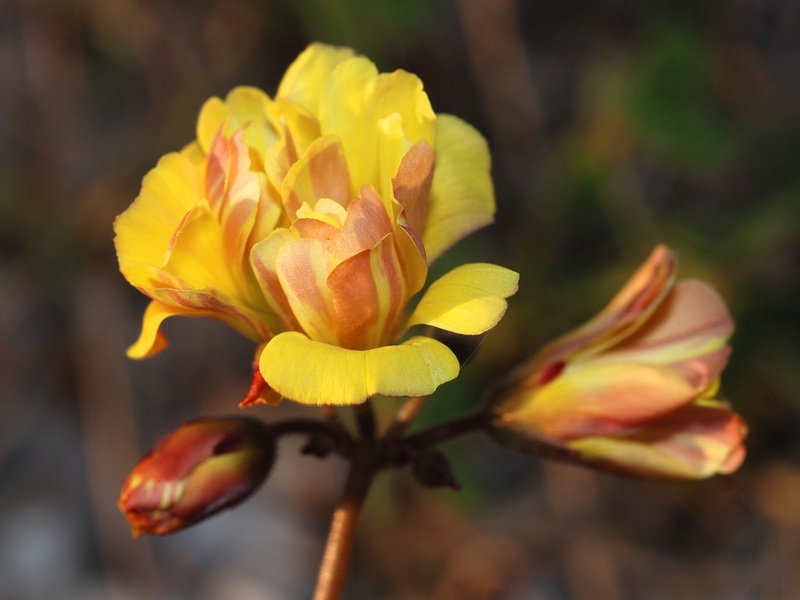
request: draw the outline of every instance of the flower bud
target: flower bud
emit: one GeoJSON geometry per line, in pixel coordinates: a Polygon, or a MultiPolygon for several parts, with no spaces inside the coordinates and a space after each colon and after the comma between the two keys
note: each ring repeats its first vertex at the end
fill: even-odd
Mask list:
{"type": "Polygon", "coordinates": [[[548,345],[521,368],[497,396],[494,405],[494,438],[506,445],[587,463],[610,470],[643,476],[696,479],[736,470],[744,458],[743,442],[747,431],[744,421],[722,401],[713,399],[730,351],[727,341],[733,330],[733,322],[723,301],[708,284],[698,281],[675,281],[675,253],[660,245],[605,309],[584,325],[548,345]]]}
{"type": "Polygon", "coordinates": [[[194,524],[222,510],[236,505],[256,490],[266,477],[271,467],[275,451],[274,437],[268,426],[254,419],[234,417],[201,419],[186,422],[159,442],[136,466],[123,484],[118,505],[125,514],[135,537],[147,534],[163,535],[177,531],[194,524]]]}

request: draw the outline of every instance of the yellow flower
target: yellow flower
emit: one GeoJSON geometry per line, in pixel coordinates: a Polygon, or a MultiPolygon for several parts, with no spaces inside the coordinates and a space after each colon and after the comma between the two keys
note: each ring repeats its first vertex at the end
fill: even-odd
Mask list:
{"type": "Polygon", "coordinates": [[[715,399],[719,378],[731,350],[726,344],[734,325],[721,298],[704,281],[675,281],[676,259],[673,251],[661,245],[602,312],[579,328],[548,345],[515,374],[494,408],[497,439],[513,445],[548,447],[563,455],[610,469],[639,475],[678,478],[701,478],[736,470],[744,458],[743,441],[746,435],[745,422],[722,401],[715,399]]]}
{"type": "Polygon", "coordinates": [[[472,127],[452,116],[434,114],[419,78],[403,70],[381,75],[370,61],[347,50],[313,43],[289,67],[273,99],[255,88],[237,87],[223,100],[213,97],[201,108],[195,140],[180,152],[169,154],[145,177],[139,197],[115,222],[117,254],[124,277],[153,300],[145,313],[141,335],[128,351],[136,359],[158,353],[167,344],[159,326],[170,315],[208,316],[221,320],[259,344],[259,378],[247,402],[284,396],[305,403],[353,404],[373,395],[424,395],[458,374],[458,361],[447,347],[428,336],[405,337],[413,325],[430,325],[461,334],[481,334],[494,326],[506,311],[505,299],[517,290],[517,273],[488,264],[461,265],[432,284],[409,316],[409,301],[426,285],[428,265],[458,240],[492,221],[495,207],[486,142],[472,127]]]}

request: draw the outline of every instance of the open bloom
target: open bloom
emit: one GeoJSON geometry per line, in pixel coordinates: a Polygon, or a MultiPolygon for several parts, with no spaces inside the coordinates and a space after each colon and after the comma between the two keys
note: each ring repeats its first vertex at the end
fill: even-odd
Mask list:
{"type": "Polygon", "coordinates": [[[582,326],[549,344],[514,375],[494,408],[497,438],[510,444],[554,449],[558,454],[631,474],[680,478],[701,478],[736,470],[744,458],[745,423],[722,401],[715,399],[719,378],[731,350],[726,344],[734,325],[720,296],[705,282],[689,280],[675,283],[676,257],[670,249],[660,245],[604,310],[582,326]]]}
{"type": "Polygon", "coordinates": [[[517,290],[517,273],[490,264],[465,264],[432,283],[411,314],[405,309],[426,283],[428,265],[459,239],[493,221],[494,201],[487,144],[473,128],[453,116],[434,114],[419,78],[403,71],[379,75],[373,63],[348,49],[311,44],[287,70],[274,99],[248,86],[233,89],[224,100],[212,98],[200,110],[196,140],[178,153],[167,154],[145,178],[138,199],[115,223],[117,253],[123,275],[150,298],[140,337],[128,351],[135,359],[154,354],[167,344],[159,326],[172,315],[209,316],[225,322],[259,344],[257,382],[250,397],[270,402],[282,396],[306,403],[352,404],[374,395],[423,395],[456,376],[460,366],[450,349],[430,337],[406,335],[414,325],[429,325],[462,334],[481,334],[494,326],[506,311],[505,299],[517,290]]]}
{"type": "Polygon", "coordinates": [[[145,534],[163,535],[180,530],[242,501],[260,486],[270,470],[274,456],[274,439],[267,426],[256,420],[240,418],[219,418],[186,422],[159,442],[136,466],[124,483],[118,503],[127,518],[136,537],[145,534]]]}

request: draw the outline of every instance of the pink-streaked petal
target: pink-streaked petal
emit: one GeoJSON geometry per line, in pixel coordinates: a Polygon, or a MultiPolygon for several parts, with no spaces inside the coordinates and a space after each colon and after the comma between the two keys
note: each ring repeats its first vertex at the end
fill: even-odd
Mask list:
{"type": "Polygon", "coordinates": [[[665,365],[673,365],[688,375],[698,388],[703,388],[719,376],[726,363],[729,352],[725,345],[733,330],[733,322],[721,297],[707,283],[692,280],[678,282],[667,297],[638,330],[598,358],[604,362],[617,361],[634,361],[665,365]]]}
{"type": "Polygon", "coordinates": [[[373,188],[364,185],[361,189],[361,195],[350,203],[347,213],[347,217],[343,226],[335,258],[337,264],[365,250],[372,249],[389,234],[393,232],[392,224],[381,200],[373,188]]]}
{"type": "Polygon", "coordinates": [[[263,294],[272,309],[279,317],[285,329],[300,329],[300,325],[293,313],[277,273],[277,262],[279,254],[286,245],[298,239],[297,233],[288,229],[276,229],[268,238],[252,247],[250,259],[254,274],[263,294]]]}
{"type": "Polygon", "coordinates": [[[250,307],[244,307],[218,290],[208,288],[201,290],[185,289],[160,288],[152,290],[143,290],[152,298],[166,305],[186,312],[180,313],[189,316],[205,316],[214,318],[227,324],[246,337],[256,342],[262,342],[272,337],[271,327],[275,327],[275,315],[271,313],[259,312],[250,307]]]}
{"type": "Polygon", "coordinates": [[[606,468],[631,474],[650,477],[701,479],[718,474],[728,474],[738,469],[745,457],[744,440],[747,434],[746,424],[740,416],[723,406],[690,405],[673,413],[630,436],[618,438],[586,438],[570,442],[569,446],[580,453],[582,459],[606,468]]]}
{"type": "Polygon", "coordinates": [[[272,204],[272,200],[266,193],[265,182],[255,172],[251,171],[250,151],[244,142],[244,129],[237,129],[231,138],[225,138],[220,130],[212,142],[206,168],[206,198],[222,229],[223,244],[231,263],[237,265],[248,252],[247,244],[250,232],[253,227],[259,203],[272,204]]]}
{"type": "Polygon", "coordinates": [[[676,372],[668,368],[637,364],[610,364],[586,367],[570,373],[565,371],[543,387],[528,389],[521,388],[496,409],[501,422],[507,426],[520,428],[565,441],[588,436],[616,436],[640,428],[693,401],[696,391],[676,372]]]}
{"type": "Polygon", "coordinates": [[[410,227],[417,235],[421,235],[424,228],[428,207],[429,196],[434,170],[434,153],[430,145],[423,139],[411,146],[411,147],[402,159],[396,175],[392,181],[394,197],[403,206],[403,213],[410,227]]]}
{"type": "Polygon", "coordinates": [[[299,239],[285,245],[277,255],[276,270],[281,286],[285,294],[292,312],[306,334],[314,340],[332,344],[338,343],[335,327],[334,312],[331,299],[327,287],[327,279],[331,269],[331,258],[320,241],[312,239],[299,239]]]}

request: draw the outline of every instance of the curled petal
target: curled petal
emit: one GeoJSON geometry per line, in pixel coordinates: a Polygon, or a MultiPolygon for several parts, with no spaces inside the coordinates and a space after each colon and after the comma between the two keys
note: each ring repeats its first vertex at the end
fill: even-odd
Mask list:
{"type": "Polygon", "coordinates": [[[267,383],[275,390],[287,398],[306,404],[357,404],[376,394],[392,396],[413,396],[430,394],[441,384],[454,378],[459,372],[458,360],[449,348],[437,341],[426,337],[414,337],[399,345],[382,347],[363,351],[345,349],[311,340],[298,332],[286,332],[278,335],[268,342],[260,356],[260,369],[267,383]]]}
{"type": "Polygon", "coordinates": [[[475,263],[460,266],[447,273],[431,285],[420,301],[409,320],[409,325],[426,324],[459,334],[474,335],[484,333],[496,325],[504,315],[507,308],[506,298],[517,292],[519,275],[514,271],[494,265],[482,263],[475,263]]]}
{"type": "Polygon", "coordinates": [[[166,337],[160,330],[161,323],[170,316],[191,314],[191,311],[166,305],[157,301],[151,301],[144,314],[142,329],[138,339],[127,350],[128,357],[135,359],[145,358],[159,353],[169,345],[166,337]]]}
{"type": "Polygon", "coordinates": [[[421,235],[427,254],[429,264],[434,262],[444,251],[469,234],[493,222],[495,211],[495,198],[490,172],[490,157],[487,142],[473,127],[451,115],[438,115],[436,123],[435,169],[431,187],[426,223],[421,235]]]}
{"type": "Polygon", "coordinates": [[[676,372],[667,368],[636,364],[611,364],[587,367],[574,373],[563,373],[542,388],[528,394],[521,390],[498,408],[499,420],[503,425],[528,431],[532,434],[566,441],[584,437],[621,435],[644,426],[693,401],[696,391],[676,372]]]}
{"type": "Polygon", "coordinates": [[[394,196],[403,208],[403,213],[412,231],[418,235],[422,233],[428,208],[430,190],[434,171],[434,153],[430,145],[424,140],[420,140],[412,146],[404,156],[401,162],[396,175],[392,181],[394,196]]]}
{"type": "Polygon", "coordinates": [[[622,289],[600,313],[581,326],[551,343],[538,354],[535,360],[536,364],[541,365],[564,359],[578,354],[582,356],[595,355],[630,335],[648,319],[672,289],[676,275],[676,253],[665,246],[661,245],[654,249],[651,255],[628,281],[622,289]]]}

